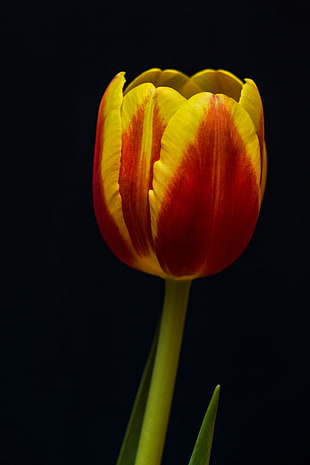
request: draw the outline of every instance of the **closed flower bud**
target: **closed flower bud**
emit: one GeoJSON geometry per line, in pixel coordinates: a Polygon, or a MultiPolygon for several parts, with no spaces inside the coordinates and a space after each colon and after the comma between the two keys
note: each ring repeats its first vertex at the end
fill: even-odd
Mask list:
{"type": "Polygon", "coordinates": [[[96,138],[93,180],[94,206],[98,225],[105,241],[118,258],[133,268],[165,278],[190,279],[214,274],[229,266],[245,249],[254,231],[259,214],[266,178],[266,152],[264,140],[263,106],[257,87],[251,79],[241,80],[227,71],[204,70],[190,77],[174,70],[151,69],[140,75],[123,91],[125,80],[123,71],[116,75],[104,93],[99,109],[96,138]]]}

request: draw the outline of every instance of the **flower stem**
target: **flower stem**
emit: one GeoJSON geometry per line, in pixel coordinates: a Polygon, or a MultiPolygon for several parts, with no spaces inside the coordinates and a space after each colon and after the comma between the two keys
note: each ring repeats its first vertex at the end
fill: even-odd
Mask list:
{"type": "Polygon", "coordinates": [[[171,406],[182,339],[187,305],[191,281],[167,279],[165,287],[165,296],[159,336],[151,383],[136,457],[135,465],[159,465],[161,461],[171,406]]]}

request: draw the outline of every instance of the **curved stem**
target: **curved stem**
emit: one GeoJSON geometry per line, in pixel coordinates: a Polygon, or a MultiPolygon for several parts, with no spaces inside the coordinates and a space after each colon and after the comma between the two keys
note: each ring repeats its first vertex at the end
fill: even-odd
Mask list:
{"type": "Polygon", "coordinates": [[[167,278],[166,282],[163,312],[161,320],[159,337],[151,382],[136,458],[135,465],[160,465],[170,412],[183,333],[187,305],[191,281],[178,281],[167,278]]]}

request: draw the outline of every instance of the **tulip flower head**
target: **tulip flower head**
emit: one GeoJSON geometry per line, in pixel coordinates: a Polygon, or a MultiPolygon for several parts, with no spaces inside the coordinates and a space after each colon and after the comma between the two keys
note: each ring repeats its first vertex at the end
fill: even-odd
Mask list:
{"type": "Polygon", "coordinates": [[[252,237],[259,214],[266,180],[266,151],[264,139],[263,107],[258,89],[251,79],[241,80],[228,71],[206,69],[190,77],[174,70],[151,69],[140,75],[124,90],[125,79],[123,71],[116,75],[104,93],[99,109],[96,138],[93,179],[94,207],[98,225],[105,241],[117,257],[131,267],[163,278],[190,279],[215,274],[228,266],[240,256],[252,237]]]}

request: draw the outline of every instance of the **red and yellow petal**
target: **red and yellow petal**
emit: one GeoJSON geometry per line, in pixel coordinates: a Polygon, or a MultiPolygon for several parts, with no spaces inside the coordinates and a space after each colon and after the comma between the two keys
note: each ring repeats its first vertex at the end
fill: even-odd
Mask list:
{"type": "Polygon", "coordinates": [[[150,219],[148,192],[152,187],[153,177],[153,165],[159,159],[161,138],[169,120],[185,99],[177,92],[169,88],[156,88],[150,83],[143,83],[130,91],[125,95],[121,109],[122,129],[122,150],[119,177],[119,190],[122,201],[122,213],[136,254],[143,263],[147,260],[149,265],[158,272],[159,266],[154,251],[150,219]]]}
{"type": "Polygon", "coordinates": [[[208,93],[201,93],[194,96],[182,105],[169,122],[162,138],[162,148],[160,158],[154,165],[153,191],[150,191],[150,201],[152,228],[155,249],[162,269],[169,275],[176,277],[195,277],[213,274],[228,266],[242,253],[251,238],[258,217],[260,197],[259,186],[260,174],[260,160],[259,143],[253,123],[247,112],[237,103],[225,96],[208,93]]]}
{"type": "Polygon", "coordinates": [[[97,221],[100,230],[104,238],[108,245],[118,258],[132,266],[135,266],[135,255],[123,216],[121,198],[119,192],[118,179],[119,175],[121,152],[121,133],[122,131],[120,110],[123,99],[123,95],[122,91],[125,80],[124,73],[119,73],[111,82],[105,92],[101,101],[98,114],[95,148],[93,175],[93,190],[94,208],[97,221]]]}

